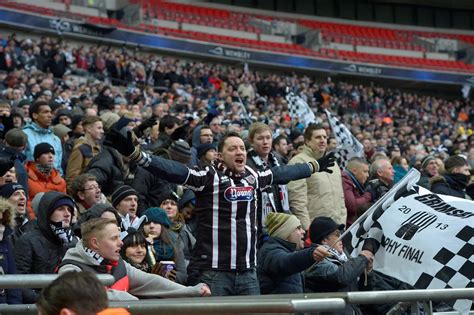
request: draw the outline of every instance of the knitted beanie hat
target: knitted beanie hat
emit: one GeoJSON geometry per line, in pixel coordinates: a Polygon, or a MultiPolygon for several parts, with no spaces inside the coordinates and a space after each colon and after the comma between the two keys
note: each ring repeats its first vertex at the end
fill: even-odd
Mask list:
{"type": "Polygon", "coordinates": [[[435,157],[432,155],[428,155],[424,157],[421,162],[421,168],[422,170],[426,168],[431,161],[435,160],[435,157]]]}
{"type": "Polygon", "coordinates": [[[18,190],[22,190],[25,191],[25,189],[21,184],[15,183],[7,183],[1,186],[0,187],[0,197],[2,197],[6,199],[10,198],[10,197],[14,192],[18,190]]]}
{"type": "Polygon", "coordinates": [[[284,213],[280,213],[270,212],[267,216],[265,223],[268,232],[271,237],[278,237],[282,239],[286,240],[291,233],[297,228],[301,226],[301,222],[296,216],[284,213]]]}
{"type": "Polygon", "coordinates": [[[172,143],[168,149],[168,153],[171,159],[179,162],[184,164],[188,164],[190,162],[191,158],[191,152],[189,144],[186,141],[182,140],[177,140],[172,143]]]}
{"type": "Polygon", "coordinates": [[[200,145],[196,148],[197,152],[197,156],[199,160],[203,155],[204,155],[210,150],[212,149],[217,150],[217,148],[215,144],[213,143],[205,143],[200,145]]]}
{"type": "Polygon", "coordinates": [[[151,207],[146,210],[144,214],[146,217],[148,222],[158,223],[159,224],[166,227],[166,228],[170,228],[173,224],[169,218],[166,212],[162,208],[156,207],[151,207]]]}
{"type": "Polygon", "coordinates": [[[112,193],[111,198],[113,207],[115,207],[116,208],[119,203],[124,199],[129,196],[134,195],[138,196],[138,194],[135,189],[130,186],[126,185],[123,185],[118,188],[112,193]]]}
{"type": "Polygon", "coordinates": [[[35,160],[41,156],[43,154],[47,153],[51,153],[55,154],[55,152],[54,148],[51,144],[44,142],[37,144],[34,148],[34,158],[35,160]]]}

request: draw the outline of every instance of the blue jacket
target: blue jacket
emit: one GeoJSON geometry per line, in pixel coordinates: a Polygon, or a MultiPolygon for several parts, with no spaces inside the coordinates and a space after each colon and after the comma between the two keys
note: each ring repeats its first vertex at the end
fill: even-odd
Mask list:
{"type": "Polygon", "coordinates": [[[55,160],[54,167],[63,175],[64,173],[61,165],[63,152],[62,145],[60,139],[54,134],[52,129],[50,128],[47,129],[39,127],[36,123],[31,123],[26,125],[22,130],[27,134],[28,138],[27,146],[25,150],[26,159],[29,161],[34,161],[34,157],[33,155],[34,149],[37,144],[45,142],[51,144],[55,151],[55,160]]]}
{"type": "Polygon", "coordinates": [[[257,273],[260,285],[261,294],[279,294],[304,293],[303,271],[310,267],[315,262],[312,256],[312,252],[314,251],[314,247],[312,247],[296,251],[296,244],[287,241],[280,238],[271,237],[266,241],[258,252],[257,259],[258,260],[257,273]]]}
{"type": "MultiPolygon", "coordinates": [[[[5,227],[4,235],[2,240],[0,242],[0,265],[1,269],[0,274],[16,274],[16,268],[14,258],[13,247],[10,240],[9,235],[12,234],[12,230],[8,227],[5,227]]],[[[0,289],[0,304],[23,304],[21,289],[8,289],[4,290],[0,289]]]]}

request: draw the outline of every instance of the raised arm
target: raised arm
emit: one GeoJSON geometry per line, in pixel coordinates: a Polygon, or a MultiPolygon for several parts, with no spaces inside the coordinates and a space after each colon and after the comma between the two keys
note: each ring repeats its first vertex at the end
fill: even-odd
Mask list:
{"type": "Polygon", "coordinates": [[[305,178],[310,177],[312,173],[319,172],[325,172],[332,173],[330,167],[334,166],[335,162],[334,152],[332,152],[318,160],[316,160],[306,163],[300,163],[292,165],[284,165],[275,167],[271,169],[273,174],[273,180],[272,184],[286,184],[291,181],[305,178]]]}
{"type": "Polygon", "coordinates": [[[128,132],[126,136],[113,128],[107,135],[104,142],[104,145],[115,148],[118,152],[136,162],[140,166],[144,167],[148,171],[154,175],[171,183],[175,183],[181,185],[186,184],[191,185],[190,188],[199,187],[200,177],[193,176],[195,171],[178,162],[147,154],[148,153],[141,152],[139,148],[134,146],[131,136],[131,132],[128,132]]]}

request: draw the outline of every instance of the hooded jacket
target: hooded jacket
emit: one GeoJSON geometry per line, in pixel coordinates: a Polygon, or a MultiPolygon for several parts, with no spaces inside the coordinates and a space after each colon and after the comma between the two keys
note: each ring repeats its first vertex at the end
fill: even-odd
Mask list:
{"type": "MultiPolygon", "coordinates": [[[[14,221],[14,208],[5,198],[0,198],[0,212],[2,215],[1,223],[5,228],[2,237],[0,237],[0,264],[1,270],[0,274],[17,274],[14,258],[13,246],[9,236],[13,233],[14,221]]],[[[17,289],[6,289],[4,294],[0,294],[0,304],[23,304],[21,290],[17,289]]]]}
{"type": "MultiPolygon", "coordinates": [[[[201,287],[205,284],[199,284],[192,287],[186,287],[159,276],[141,271],[124,261],[120,258],[114,271],[117,270],[114,275],[116,281],[107,292],[110,301],[137,300],[137,297],[159,297],[163,298],[200,296],[201,287]]],[[[75,248],[68,250],[64,258],[65,264],[60,267],[59,274],[61,274],[72,271],[80,271],[89,268],[89,271],[99,272],[97,267],[100,266],[99,262],[86,253],[83,243],[79,241],[75,248]]]]}
{"type": "Polygon", "coordinates": [[[61,165],[63,152],[62,145],[60,139],[56,136],[51,128],[47,128],[47,129],[39,127],[36,123],[31,123],[26,125],[23,129],[27,136],[28,142],[25,151],[26,159],[29,161],[34,161],[34,157],[33,155],[34,149],[37,144],[45,142],[51,144],[55,151],[55,159],[54,166],[59,172],[62,176],[63,172],[61,165]]]}
{"type": "Polygon", "coordinates": [[[63,198],[71,198],[64,194],[52,191],[44,194],[39,203],[37,221],[33,229],[20,236],[15,245],[15,258],[18,273],[23,274],[53,274],[60,261],[69,247],[75,246],[77,239],[74,237],[72,242],[67,247],[62,243],[58,236],[55,235],[50,225],[51,222],[49,218],[55,209],[53,207],[56,202],[63,198]]]}

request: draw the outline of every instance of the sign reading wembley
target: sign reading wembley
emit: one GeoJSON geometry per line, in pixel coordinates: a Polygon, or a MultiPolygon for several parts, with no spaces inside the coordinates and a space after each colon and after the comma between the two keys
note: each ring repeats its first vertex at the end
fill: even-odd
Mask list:
{"type": "MultiPolygon", "coordinates": [[[[357,256],[366,238],[373,238],[380,246],[375,255],[374,266],[375,270],[403,281],[419,289],[464,288],[473,287],[474,268],[474,202],[454,197],[434,194],[421,187],[401,187],[403,194],[397,194],[397,198],[389,198],[378,205],[365,219],[351,227],[347,233],[351,240],[347,248],[352,256],[357,256]]],[[[459,300],[453,305],[457,310],[462,311],[468,310],[472,302],[465,300],[459,300]]]]}

